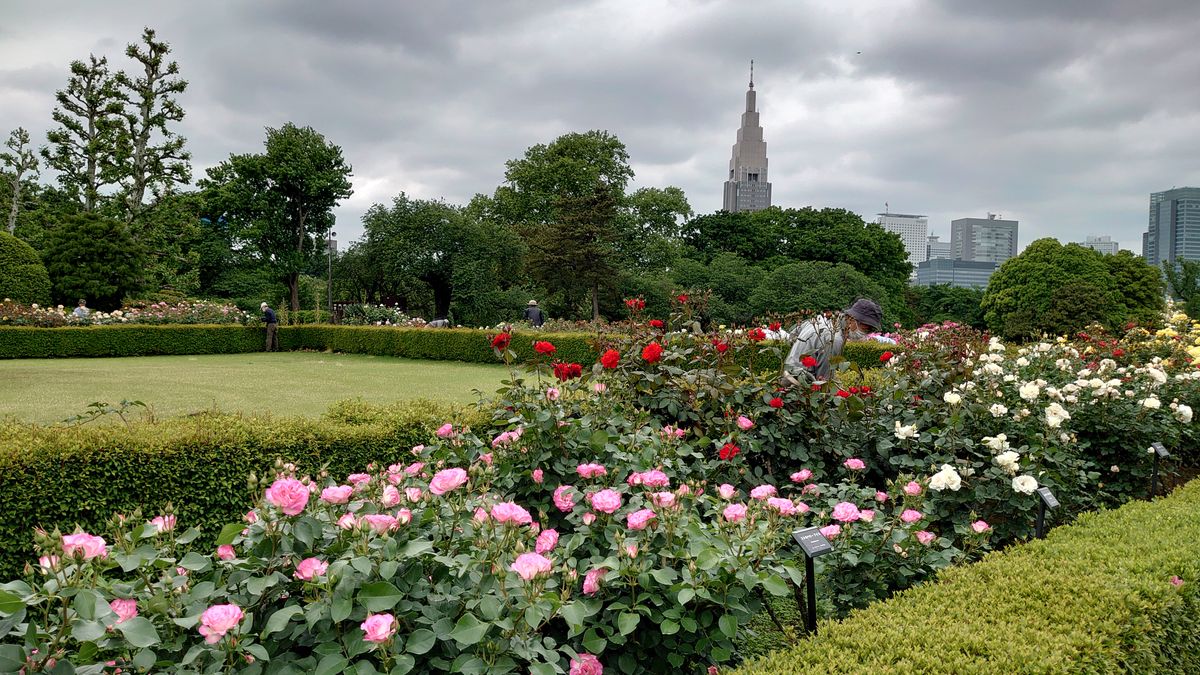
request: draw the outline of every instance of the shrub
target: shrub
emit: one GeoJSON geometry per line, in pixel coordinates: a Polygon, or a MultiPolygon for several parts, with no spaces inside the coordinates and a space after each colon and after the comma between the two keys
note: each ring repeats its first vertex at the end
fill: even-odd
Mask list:
{"type": "Polygon", "coordinates": [[[52,328],[16,327],[0,327],[0,358],[52,358],[241,353],[258,351],[263,349],[263,329],[235,325],[223,326],[201,325],[125,325],[52,328]]]}
{"type": "Polygon", "coordinates": [[[106,311],[119,308],[123,298],[138,291],[142,287],[146,273],[144,256],[125,223],[90,212],[69,217],[49,232],[43,256],[53,287],[54,296],[58,302],[73,306],[81,298],[86,299],[91,307],[106,311]]]}
{"type": "Polygon", "coordinates": [[[942,572],[938,582],[911,589],[884,603],[855,613],[843,621],[822,623],[817,636],[753,662],[734,672],[743,675],[814,673],[1125,672],[1182,674],[1200,672],[1200,527],[1194,513],[1200,508],[1200,482],[1194,481],[1170,498],[1151,503],[1136,501],[1115,511],[1083,515],[1075,525],[1054,530],[1046,539],[987,557],[983,562],[942,572]]]}
{"type": "Polygon", "coordinates": [[[10,423],[0,424],[0,555],[0,578],[12,578],[31,554],[29,534],[34,527],[73,529],[75,523],[89,529],[100,529],[113,512],[129,512],[138,507],[157,511],[169,502],[175,504],[180,518],[205,530],[204,542],[210,542],[222,525],[240,517],[254,502],[254,492],[245,482],[251,473],[268,476],[277,457],[286,457],[313,473],[325,465],[338,476],[375,462],[395,462],[413,445],[427,439],[429,430],[449,419],[464,422],[480,421],[475,414],[437,404],[417,401],[384,408],[352,403],[336,405],[325,419],[249,418],[233,415],[208,415],[126,426],[72,427],[42,427],[10,423]]]}
{"type": "Polygon", "coordinates": [[[37,303],[46,304],[50,302],[51,285],[46,269],[34,249],[23,241],[6,232],[0,232],[0,299],[10,299],[18,303],[26,304],[37,303]]]}

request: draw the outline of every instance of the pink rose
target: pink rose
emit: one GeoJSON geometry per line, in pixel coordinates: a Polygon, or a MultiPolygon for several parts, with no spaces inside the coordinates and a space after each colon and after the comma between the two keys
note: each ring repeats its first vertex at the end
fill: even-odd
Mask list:
{"type": "Polygon", "coordinates": [[[363,641],[379,644],[386,642],[396,633],[396,621],[394,615],[387,613],[380,614],[368,614],[366,618],[360,625],[364,634],[363,641]]]}
{"type": "Polygon", "coordinates": [[[137,602],[133,599],[115,599],[110,602],[110,608],[118,617],[116,623],[119,624],[138,616],[137,602]]]}
{"type": "Polygon", "coordinates": [[[425,465],[423,462],[415,462],[405,467],[404,472],[405,473],[410,476],[415,476],[419,474],[423,469],[425,465]]]}
{"type": "Polygon", "coordinates": [[[578,655],[578,659],[572,659],[570,663],[570,669],[568,675],[603,675],[603,666],[596,656],[586,653],[582,653],[578,655]]]}
{"type": "Polygon", "coordinates": [[[590,502],[593,508],[607,514],[612,514],[622,506],[622,498],[620,494],[611,489],[605,489],[590,496],[590,502]]]}
{"type": "Polygon", "coordinates": [[[904,493],[909,496],[917,496],[921,494],[923,489],[921,485],[915,481],[909,481],[903,489],[904,493]]]}
{"type": "Polygon", "coordinates": [[[764,500],[777,494],[776,486],[765,484],[753,488],[750,492],[750,498],[757,500],[764,500]]]}
{"type": "Polygon", "coordinates": [[[473,517],[473,521],[478,524],[482,524],[486,522],[489,518],[488,512],[481,507],[477,507],[474,512],[473,517]]]}
{"type": "Polygon", "coordinates": [[[399,490],[393,485],[386,485],[383,490],[380,504],[386,508],[398,505],[401,500],[401,495],[399,490]]]}
{"type": "Polygon", "coordinates": [[[736,422],[738,427],[743,431],[747,431],[754,427],[754,422],[747,417],[743,416],[738,416],[736,422]]]}
{"type": "Polygon", "coordinates": [[[527,553],[520,554],[509,568],[518,574],[524,581],[529,581],[540,575],[547,574],[552,570],[553,565],[550,560],[538,553],[527,553]]]}
{"type": "Polygon", "coordinates": [[[736,490],[731,484],[721,484],[718,488],[718,493],[721,498],[727,500],[732,498],[736,494],[736,490]]]}
{"type": "Polygon", "coordinates": [[[627,515],[627,528],[634,530],[644,530],[652,520],[656,518],[656,514],[651,509],[642,509],[627,515]]]}
{"type": "Polygon", "coordinates": [[[412,454],[417,455],[424,451],[425,447],[423,444],[419,444],[412,447],[411,450],[412,454]]]}
{"type": "Polygon", "coordinates": [[[167,515],[165,516],[157,516],[149,522],[155,527],[158,532],[166,532],[174,530],[176,525],[176,515],[167,515]]]}
{"type": "Polygon", "coordinates": [[[584,525],[591,525],[595,521],[596,517],[594,513],[590,512],[586,512],[581,518],[584,525]]]}
{"type": "Polygon", "coordinates": [[[676,504],[676,495],[671,492],[657,492],[651,494],[651,500],[654,505],[663,508],[673,508],[676,504]]]}
{"type": "Polygon", "coordinates": [[[244,515],[244,519],[250,524],[256,523],[259,519],[256,511],[251,510],[244,515]]]}
{"type": "Polygon", "coordinates": [[[841,527],[835,523],[819,529],[822,535],[828,539],[835,539],[841,532],[841,527]]]}
{"type": "Polygon", "coordinates": [[[722,513],[725,520],[732,523],[742,521],[745,517],[747,513],[747,508],[744,504],[734,503],[726,506],[722,513]]]}
{"type": "Polygon", "coordinates": [[[559,539],[559,535],[555,529],[548,529],[541,532],[536,539],[535,551],[541,555],[553,549],[557,544],[559,539]]]}
{"type": "Polygon", "coordinates": [[[77,533],[62,536],[64,553],[69,557],[81,556],[85,561],[96,557],[105,558],[108,554],[105,539],[85,533],[77,533]]]}
{"type": "Polygon", "coordinates": [[[311,557],[303,560],[298,564],[293,577],[305,581],[312,581],[320,577],[325,575],[328,567],[327,563],[318,558],[311,557]]]}
{"type": "Polygon", "coordinates": [[[859,513],[859,519],[864,522],[873,522],[875,515],[875,511],[868,509],[862,509],[859,513]]]}
{"type": "Polygon", "coordinates": [[[655,469],[649,471],[643,472],[641,476],[642,484],[648,487],[668,487],[670,483],[670,479],[665,473],[660,470],[655,469]]]}
{"type": "Polygon", "coordinates": [[[236,604],[222,604],[209,607],[202,614],[200,620],[199,633],[205,637],[205,642],[209,644],[216,644],[229,631],[236,627],[245,614],[236,604]]]}
{"type": "Polygon", "coordinates": [[[353,486],[346,485],[344,486],[334,486],[323,489],[320,495],[320,500],[330,504],[342,504],[347,503],[354,490],[353,486]]]}
{"type": "Polygon", "coordinates": [[[1183,586],[1184,582],[1178,575],[1173,575],[1169,581],[1174,586],[1178,588],[1183,586]]]}
{"type": "Polygon", "coordinates": [[[791,474],[790,478],[793,483],[801,483],[806,482],[811,479],[813,474],[811,470],[807,469],[803,469],[791,474]]]}
{"type": "Polygon", "coordinates": [[[398,523],[402,525],[406,525],[410,523],[412,519],[412,512],[407,508],[402,508],[397,511],[396,516],[398,523]]]}
{"type": "Polygon", "coordinates": [[[538,484],[542,484],[544,479],[544,475],[543,470],[539,468],[532,471],[531,477],[534,482],[538,484]]]}
{"type": "Polygon", "coordinates": [[[796,511],[801,514],[807,513],[812,509],[806,503],[802,502],[795,502],[796,511]]]}
{"type": "Polygon", "coordinates": [[[604,394],[607,390],[607,385],[602,382],[595,382],[592,386],[594,392],[598,394],[604,394]]]}
{"type": "Polygon", "coordinates": [[[406,499],[410,502],[414,503],[420,501],[423,495],[422,490],[415,487],[409,487],[404,490],[406,499]]]}
{"type": "Polygon", "coordinates": [[[434,475],[430,483],[430,491],[434,494],[439,496],[443,494],[459,487],[466,483],[467,479],[467,472],[461,468],[453,468],[440,471],[434,475]]]}
{"type": "Polygon", "coordinates": [[[914,523],[920,520],[924,517],[921,512],[911,509],[905,509],[899,518],[905,523],[909,524],[914,523]]]}
{"type": "Polygon", "coordinates": [[[479,458],[482,463],[488,466],[491,466],[493,462],[493,453],[482,453],[479,458]]]}
{"type": "Polygon", "coordinates": [[[637,543],[632,543],[625,546],[625,551],[627,555],[631,558],[637,558],[639,550],[637,543]]]}
{"type": "Polygon", "coordinates": [[[865,463],[861,459],[851,458],[844,461],[843,464],[847,469],[857,471],[866,469],[865,463]]]}
{"type": "Polygon", "coordinates": [[[48,572],[56,570],[59,566],[60,562],[59,556],[46,556],[44,555],[39,557],[38,563],[43,572],[48,572]]]}
{"type": "Polygon", "coordinates": [[[436,432],[436,436],[440,438],[448,438],[454,435],[453,425],[450,423],[446,423],[439,427],[436,432]]]}
{"type": "Polygon", "coordinates": [[[593,596],[600,590],[600,583],[608,571],[606,568],[594,568],[585,575],[583,586],[583,591],[585,595],[593,596]]]}
{"type": "Polygon", "coordinates": [[[218,546],[216,554],[218,559],[225,561],[231,560],[236,558],[236,551],[232,545],[225,544],[218,546]]]}
{"type": "Polygon", "coordinates": [[[992,529],[989,524],[982,520],[978,520],[971,524],[972,530],[977,533],[981,534],[989,531],[992,529]]]}
{"type": "Polygon", "coordinates": [[[358,524],[354,515],[350,513],[343,514],[338,520],[337,525],[341,528],[347,530],[354,529],[358,524]]]}
{"type": "Polygon", "coordinates": [[[390,515],[382,514],[371,514],[363,516],[361,520],[367,524],[369,528],[378,534],[383,534],[398,527],[398,522],[396,518],[390,515]]]}
{"type": "Polygon", "coordinates": [[[370,474],[364,473],[355,473],[349,475],[347,479],[356,488],[362,488],[369,484],[371,479],[370,474]]]}
{"type": "Polygon", "coordinates": [[[521,525],[530,524],[532,520],[530,513],[522,507],[512,502],[503,502],[495,505],[491,508],[490,514],[493,519],[501,523],[511,523],[515,525],[521,525]]]}
{"type": "Polygon", "coordinates": [[[584,479],[607,475],[607,471],[605,467],[601,465],[592,463],[582,464],[577,467],[577,472],[580,477],[584,479]]]}
{"type": "Polygon", "coordinates": [[[809,495],[818,496],[820,493],[820,489],[818,485],[810,483],[806,485],[802,488],[801,495],[809,495]]]}
{"type": "Polygon", "coordinates": [[[276,480],[266,491],[265,496],[268,502],[280,509],[285,515],[294,516],[303,512],[309,500],[310,492],[307,486],[300,481],[293,478],[282,478],[276,480]]]}
{"type": "Polygon", "coordinates": [[[782,515],[785,516],[793,515],[796,511],[793,503],[790,499],[773,497],[767,499],[767,503],[768,507],[774,509],[782,515]]]}
{"type": "Polygon", "coordinates": [[[935,535],[931,532],[925,531],[919,531],[915,533],[915,535],[919,542],[924,545],[928,545],[935,539],[935,535]]]}
{"type": "Polygon", "coordinates": [[[876,501],[883,503],[889,499],[889,495],[885,492],[881,491],[877,491],[875,497],[876,501]]]}
{"type": "Polygon", "coordinates": [[[855,504],[848,502],[841,502],[836,504],[832,512],[832,516],[834,519],[845,523],[854,522],[860,519],[861,515],[859,510],[855,504]]]}
{"type": "Polygon", "coordinates": [[[545,395],[547,399],[552,402],[559,400],[560,396],[560,392],[557,388],[553,387],[549,387],[547,390],[545,395]]]}
{"type": "Polygon", "coordinates": [[[574,495],[569,493],[575,488],[569,485],[561,485],[555,489],[553,496],[553,502],[558,509],[563,512],[569,512],[573,510],[575,503],[574,495]]]}

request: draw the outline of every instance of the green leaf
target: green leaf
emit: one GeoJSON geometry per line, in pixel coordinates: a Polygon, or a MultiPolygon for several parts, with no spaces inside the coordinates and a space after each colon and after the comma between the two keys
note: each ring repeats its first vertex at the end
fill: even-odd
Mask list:
{"type": "Polygon", "coordinates": [[[116,629],[121,632],[127,641],[135,647],[144,648],[154,646],[160,642],[160,638],[153,624],[146,617],[138,616],[117,624],[116,629]]]}
{"type": "Polygon", "coordinates": [[[147,649],[142,649],[136,654],[132,660],[133,665],[140,669],[148,671],[154,666],[157,661],[157,655],[153,650],[147,649]]]}
{"type": "Polygon", "coordinates": [[[585,634],[582,643],[585,648],[592,654],[601,654],[606,648],[609,642],[602,637],[597,629],[593,627],[588,630],[585,634]]]}
{"type": "Polygon", "coordinates": [[[593,450],[599,452],[603,451],[606,445],[609,441],[609,436],[607,432],[601,429],[593,431],[589,440],[589,444],[593,450]]]}
{"type": "Polygon", "coordinates": [[[187,553],[184,557],[177,565],[191,571],[199,571],[208,568],[211,562],[209,556],[204,556],[196,552],[192,551],[187,553]]]}
{"type": "Polygon", "coordinates": [[[621,612],[618,617],[618,627],[621,635],[628,635],[635,629],[640,621],[640,615],[626,612],[621,612]]]}
{"type": "Polygon", "coordinates": [[[412,670],[416,664],[415,658],[407,654],[400,654],[395,657],[393,668],[389,671],[389,675],[404,675],[412,670]]]}
{"type": "Polygon", "coordinates": [[[721,632],[731,639],[736,636],[738,627],[738,621],[732,614],[725,614],[719,619],[718,624],[721,632]]]}
{"type": "Polygon", "coordinates": [[[243,650],[250,653],[260,661],[263,662],[268,662],[270,658],[269,653],[263,645],[255,643],[252,644],[244,645],[243,650]]]}
{"type": "Polygon", "coordinates": [[[680,625],[674,621],[670,620],[665,620],[660,625],[660,630],[663,635],[672,635],[678,632],[680,628],[680,625]]]}
{"type": "Polygon", "coordinates": [[[425,629],[417,629],[408,637],[405,649],[408,653],[422,655],[430,651],[436,642],[436,636],[431,630],[425,629]]]}
{"type": "Polygon", "coordinates": [[[20,671],[24,664],[25,660],[25,656],[21,647],[17,645],[7,644],[5,645],[0,645],[0,672],[4,672],[15,673],[20,671]]]}
{"type": "Polygon", "coordinates": [[[789,595],[790,591],[789,585],[782,579],[775,575],[769,575],[762,579],[762,587],[774,596],[780,597],[789,595]]]}
{"type": "Polygon", "coordinates": [[[581,602],[575,601],[563,605],[560,610],[561,615],[571,628],[573,632],[582,627],[584,621],[590,614],[586,606],[581,602]]]}
{"type": "Polygon", "coordinates": [[[408,558],[417,556],[427,552],[433,550],[433,545],[431,541],[425,540],[413,540],[408,542],[398,555],[402,558],[408,558]]]}
{"type": "Polygon", "coordinates": [[[0,590],[0,614],[5,615],[9,615],[25,608],[25,604],[18,595],[4,590],[0,590]]]}
{"type": "Polygon", "coordinates": [[[669,585],[673,583],[678,576],[676,570],[669,568],[658,568],[650,571],[650,576],[654,578],[658,583],[665,585],[669,585]]]}
{"type": "Polygon", "coordinates": [[[340,675],[349,664],[348,660],[342,656],[337,654],[331,654],[322,658],[314,671],[314,675],[340,675]]]}
{"type": "Polygon", "coordinates": [[[218,546],[223,545],[231,545],[235,539],[247,526],[243,523],[230,523],[224,525],[217,537],[215,544],[218,546]]]}
{"type": "Polygon", "coordinates": [[[383,581],[363,584],[358,594],[359,601],[371,612],[377,612],[390,609],[403,599],[403,595],[397,587],[390,582],[383,581]]]}
{"type": "Polygon", "coordinates": [[[261,638],[265,639],[273,633],[284,629],[292,618],[298,614],[302,614],[303,610],[301,606],[297,605],[290,605],[278,610],[271,614],[266,623],[261,638]]]}
{"type": "Polygon", "coordinates": [[[472,614],[466,613],[457,622],[454,629],[450,632],[449,636],[461,645],[466,646],[475,644],[482,640],[491,625],[480,621],[472,614]]]}
{"type": "Polygon", "coordinates": [[[451,672],[462,673],[466,675],[480,675],[486,671],[487,667],[486,663],[476,656],[469,654],[462,654],[451,665],[451,672]]]}
{"type": "Polygon", "coordinates": [[[695,597],[695,591],[691,588],[682,588],[678,593],[677,600],[680,605],[685,605],[695,597]]]}
{"type": "Polygon", "coordinates": [[[76,641],[83,642],[88,642],[96,640],[105,635],[106,631],[106,625],[96,621],[77,620],[72,627],[71,635],[76,641]]]}

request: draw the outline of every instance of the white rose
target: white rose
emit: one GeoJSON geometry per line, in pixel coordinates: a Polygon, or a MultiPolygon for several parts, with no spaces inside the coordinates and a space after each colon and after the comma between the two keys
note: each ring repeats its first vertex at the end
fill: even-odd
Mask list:
{"type": "Polygon", "coordinates": [[[1022,385],[1019,389],[1019,394],[1022,399],[1030,401],[1036,400],[1040,394],[1040,389],[1036,382],[1029,382],[1022,385]]]}
{"type": "Polygon", "coordinates": [[[1012,483],[1012,487],[1014,491],[1025,494],[1031,494],[1037,489],[1038,485],[1037,480],[1033,477],[1027,474],[1013,478],[1012,483]]]}
{"type": "Polygon", "coordinates": [[[1001,352],[1005,351],[1005,347],[1002,343],[998,337],[992,337],[989,339],[988,350],[992,352],[1001,352]]]}
{"type": "Polygon", "coordinates": [[[981,369],[982,373],[993,375],[998,375],[1004,372],[1003,368],[993,363],[986,363],[981,369]]]}
{"type": "Polygon", "coordinates": [[[1000,403],[997,403],[990,406],[989,411],[993,417],[998,418],[1003,416],[1008,413],[1008,408],[1000,403]]]}
{"type": "Polygon", "coordinates": [[[1010,475],[1015,475],[1019,468],[1018,462],[1020,457],[1015,451],[1008,450],[996,456],[994,459],[995,464],[1010,475]]]}
{"type": "Polygon", "coordinates": [[[896,438],[902,440],[911,439],[917,435],[917,429],[916,425],[903,425],[898,421],[896,421],[894,434],[896,438]]]}
{"type": "Polygon", "coordinates": [[[943,397],[945,402],[951,405],[956,405],[960,403],[962,399],[960,395],[954,392],[946,392],[943,397]]]}
{"type": "Polygon", "coordinates": [[[1178,421],[1185,424],[1191,423],[1193,416],[1193,411],[1191,407],[1184,404],[1179,404],[1175,412],[1175,416],[1178,421]]]}
{"type": "Polygon", "coordinates": [[[1006,450],[1009,448],[1006,434],[1001,433],[994,436],[988,436],[981,439],[982,443],[994,451],[998,452],[1006,450]]]}
{"type": "Polygon", "coordinates": [[[1016,365],[1020,367],[1025,367],[1030,365],[1030,361],[1026,357],[1021,357],[1016,360],[1016,365]]]}
{"type": "Polygon", "coordinates": [[[1055,428],[1060,427],[1063,421],[1070,419],[1070,415],[1061,405],[1056,402],[1052,402],[1045,410],[1045,416],[1047,425],[1051,428],[1055,428]]]}
{"type": "Polygon", "coordinates": [[[1154,380],[1154,386],[1156,387],[1166,383],[1168,378],[1165,372],[1158,368],[1148,367],[1145,372],[1154,380]]]}
{"type": "Polygon", "coordinates": [[[1140,401],[1140,405],[1145,408],[1150,409],[1158,409],[1162,406],[1160,401],[1157,397],[1151,396],[1147,398],[1140,401]]]}
{"type": "Polygon", "coordinates": [[[935,491],[940,491],[948,489],[955,492],[961,488],[961,478],[952,466],[948,464],[943,464],[940,471],[930,478],[929,487],[935,491]]]}

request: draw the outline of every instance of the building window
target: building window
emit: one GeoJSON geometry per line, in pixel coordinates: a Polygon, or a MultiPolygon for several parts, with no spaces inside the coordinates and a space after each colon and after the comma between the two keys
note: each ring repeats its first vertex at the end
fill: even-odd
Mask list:
{"type": "Polygon", "coordinates": [[[748,176],[748,180],[751,182],[758,182],[758,178],[759,174],[757,173],[749,173],[748,176]]]}

